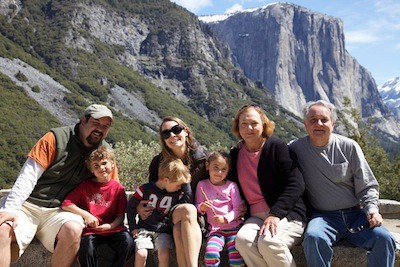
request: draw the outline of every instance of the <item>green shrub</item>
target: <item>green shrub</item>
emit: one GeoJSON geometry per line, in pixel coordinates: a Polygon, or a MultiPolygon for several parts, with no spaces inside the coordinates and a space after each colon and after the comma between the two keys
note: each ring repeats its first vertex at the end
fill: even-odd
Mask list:
{"type": "Polygon", "coordinates": [[[159,153],[160,153],[161,149],[160,145],[157,142],[153,141],[148,144],[145,144],[140,140],[132,142],[128,141],[127,143],[123,142],[116,142],[114,149],[116,154],[117,162],[117,166],[119,175],[120,183],[124,185],[126,190],[129,191],[135,190],[138,186],[144,183],[147,183],[149,174],[148,169],[149,166],[153,157],[159,153]]]}
{"type": "Polygon", "coordinates": [[[36,93],[40,93],[41,92],[41,88],[37,85],[33,86],[31,90],[36,93]]]}
{"type": "Polygon", "coordinates": [[[343,126],[348,137],[354,139],[361,147],[365,155],[365,157],[379,184],[379,197],[383,199],[390,199],[400,201],[400,166],[398,158],[391,161],[389,158],[389,154],[381,147],[376,137],[372,136],[369,131],[371,128],[370,122],[363,124],[361,119],[361,115],[359,111],[351,107],[351,101],[345,96],[344,103],[344,108],[338,112],[338,119],[337,123],[343,126]],[[350,122],[354,121],[357,127],[350,122]]]}
{"type": "Polygon", "coordinates": [[[18,71],[18,72],[15,76],[18,80],[24,82],[28,81],[28,79],[22,72],[18,71]]]}

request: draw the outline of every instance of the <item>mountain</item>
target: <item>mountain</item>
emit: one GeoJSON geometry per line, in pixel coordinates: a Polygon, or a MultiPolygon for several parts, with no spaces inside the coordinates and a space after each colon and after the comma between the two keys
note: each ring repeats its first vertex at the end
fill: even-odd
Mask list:
{"type": "Polygon", "coordinates": [[[377,127],[388,133],[396,139],[400,137],[400,127],[398,123],[393,127],[389,126],[394,120],[381,98],[374,80],[369,71],[360,65],[346,50],[343,28],[343,23],[340,19],[315,12],[297,5],[286,3],[273,3],[260,8],[246,10],[227,15],[205,16],[200,18],[217,36],[222,41],[228,44],[237,63],[247,77],[264,85],[274,96],[276,101],[282,106],[297,115],[301,115],[305,102],[321,99],[327,100],[336,105],[339,109],[343,109],[347,99],[351,101],[352,107],[360,111],[363,118],[374,118],[377,127]]]}
{"type": "MultiPolygon", "coordinates": [[[[386,116],[387,110],[374,90],[374,83],[368,72],[356,63],[345,50],[340,20],[313,13],[297,6],[276,4],[235,22],[259,29],[257,38],[252,37],[254,33],[243,32],[243,59],[249,58],[258,68],[258,72],[267,77],[273,77],[280,86],[275,88],[270,81],[255,77],[256,68],[249,73],[232,43],[223,41],[218,30],[202,22],[193,14],[168,0],[28,0],[1,0],[0,5],[0,112],[2,119],[0,126],[0,171],[8,184],[15,177],[27,153],[36,140],[50,128],[76,122],[85,107],[94,102],[107,104],[116,116],[108,138],[110,142],[141,140],[145,143],[157,140],[158,125],[163,117],[169,115],[178,116],[188,123],[201,143],[207,146],[218,144],[228,147],[236,142],[230,128],[236,110],[245,104],[254,103],[262,106],[277,126],[274,134],[287,141],[304,135],[305,131],[298,111],[299,105],[312,96],[330,99],[340,107],[344,95],[351,97],[352,103],[367,116],[386,116]],[[278,17],[268,17],[273,24],[266,29],[262,24],[247,25],[247,21],[261,12],[276,13],[278,17]],[[313,91],[302,91],[300,85],[310,85],[313,91]],[[269,52],[262,49],[263,43],[275,49],[269,52]],[[349,86],[360,97],[355,97],[345,86],[349,86]],[[264,66],[257,58],[264,58],[264,66]],[[288,99],[289,106],[284,103],[284,97],[288,99]],[[271,68],[272,62],[278,67],[271,68]]],[[[385,132],[379,134],[397,141],[387,129],[396,125],[386,122],[385,132]]]]}
{"type": "MultiPolygon", "coordinates": [[[[238,107],[249,102],[258,102],[274,113],[280,109],[279,114],[288,114],[275,103],[271,94],[267,94],[244,75],[241,70],[233,65],[228,48],[216,40],[208,30],[204,29],[196,17],[177,5],[166,0],[154,1],[121,1],[103,0],[93,1],[75,0],[66,2],[42,0],[24,1],[5,0],[0,7],[2,37],[21,47],[30,56],[22,55],[16,56],[6,49],[1,55],[4,61],[2,72],[11,78],[17,84],[24,87],[31,97],[44,99],[49,104],[42,106],[47,109],[53,105],[52,115],[65,116],[66,111],[71,110],[73,118],[86,102],[99,101],[109,104],[125,118],[132,120],[145,127],[156,130],[162,116],[176,114],[193,123],[201,141],[208,144],[220,139],[226,144],[232,144],[234,139],[230,132],[231,118],[238,107]],[[44,72],[38,71],[47,78],[57,80],[58,86],[49,85],[49,89],[34,93],[29,89],[36,83],[32,80],[39,75],[29,70],[32,68],[37,70],[47,68],[44,72]],[[65,96],[57,98],[47,97],[52,89],[59,88],[65,96]],[[17,71],[23,72],[29,81],[17,81],[15,75],[17,71]],[[25,62],[21,57],[40,60],[40,62],[25,62]],[[64,111],[54,112],[58,108],[64,111]]],[[[64,123],[72,118],[58,118],[64,123]]],[[[295,129],[296,134],[302,132],[295,129]]],[[[294,136],[291,132],[287,137],[294,136]]]]}
{"type": "Polygon", "coordinates": [[[300,119],[277,104],[272,95],[244,75],[242,70],[234,64],[230,50],[225,44],[216,39],[213,33],[199,21],[197,17],[181,7],[167,0],[32,0],[28,1],[14,0],[1,0],[0,5],[0,91],[2,98],[0,105],[2,120],[0,124],[0,170],[8,183],[15,177],[29,149],[49,128],[76,122],[85,107],[94,102],[106,104],[114,111],[115,119],[108,138],[110,142],[141,140],[146,143],[157,140],[156,132],[162,117],[169,115],[178,116],[188,123],[201,143],[208,146],[217,143],[229,147],[237,141],[230,129],[235,111],[244,104],[256,103],[262,106],[279,126],[274,133],[287,141],[305,134],[300,119]]]}
{"type": "Polygon", "coordinates": [[[396,78],[391,79],[384,83],[378,86],[378,89],[381,96],[383,100],[388,107],[395,116],[400,120],[400,77],[396,77],[396,78]]]}

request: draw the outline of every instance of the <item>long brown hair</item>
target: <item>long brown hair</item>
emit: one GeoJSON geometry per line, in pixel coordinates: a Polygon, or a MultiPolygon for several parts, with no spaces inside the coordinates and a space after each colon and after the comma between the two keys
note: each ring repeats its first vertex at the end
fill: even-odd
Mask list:
{"type": "Polygon", "coordinates": [[[190,157],[190,150],[192,150],[193,149],[194,139],[192,130],[187,126],[185,122],[178,118],[173,116],[166,116],[168,117],[164,117],[162,122],[159,127],[159,136],[161,144],[162,150],[162,156],[164,159],[167,158],[177,158],[177,156],[173,153],[172,149],[168,147],[165,141],[161,135],[162,127],[164,123],[169,121],[173,121],[184,127],[184,131],[188,132],[187,133],[186,142],[186,149],[185,158],[183,161],[185,165],[190,166],[191,162],[190,157]]]}

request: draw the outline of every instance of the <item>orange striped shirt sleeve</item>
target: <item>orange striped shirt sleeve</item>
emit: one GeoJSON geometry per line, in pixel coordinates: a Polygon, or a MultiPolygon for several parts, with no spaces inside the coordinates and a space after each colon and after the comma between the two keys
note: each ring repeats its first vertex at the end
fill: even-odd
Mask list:
{"type": "MultiPolygon", "coordinates": [[[[37,142],[28,154],[27,157],[29,157],[36,161],[39,164],[46,170],[51,165],[55,158],[56,154],[56,141],[55,136],[53,132],[48,132],[40,139],[37,142]]],[[[111,174],[111,178],[119,182],[119,179],[117,166],[115,163],[114,167],[115,166],[111,174]]]]}
{"type": "Polygon", "coordinates": [[[37,142],[28,154],[27,157],[29,157],[36,161],[38,163],[46,170],[51,164],[54,161],[56,153],[56,143],[55,136],[52,132],[48,132],[40,139],[37,142]]]}
{"type": "Polygon", "coordinates": [[[115,181],[119,182],[118,170],[117,169],[117,164],[114,164],[114,168],[111,174],[112,179],[116,180],[115,181]]]}

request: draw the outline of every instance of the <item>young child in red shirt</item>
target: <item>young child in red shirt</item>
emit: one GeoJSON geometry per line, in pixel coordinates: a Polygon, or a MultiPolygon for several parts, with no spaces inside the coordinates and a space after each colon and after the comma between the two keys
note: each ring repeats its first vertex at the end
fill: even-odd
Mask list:
{"type": "Polygon", "coordinates": [[[82,182],[66,197],[61,206],[62,209],[68,211],[81,215],[86,226],[82,234],[80,249],[78,253],[78,259],[81,266],[98,266],[96,250],[98,246],[105,243],[111,247],[115,252],[114,262],[112,266],[124,266],[125,261],[133,252],[134,244],[133,239],[124,225],[125,212],[127,203],[127,199],[124,187],[119,183],[109,177],[115,166],[115,155],[113,151],[105,147],[100,147],[91,153],[86,162],[89,170],[95,175],[95,177],[82,182]]]}

